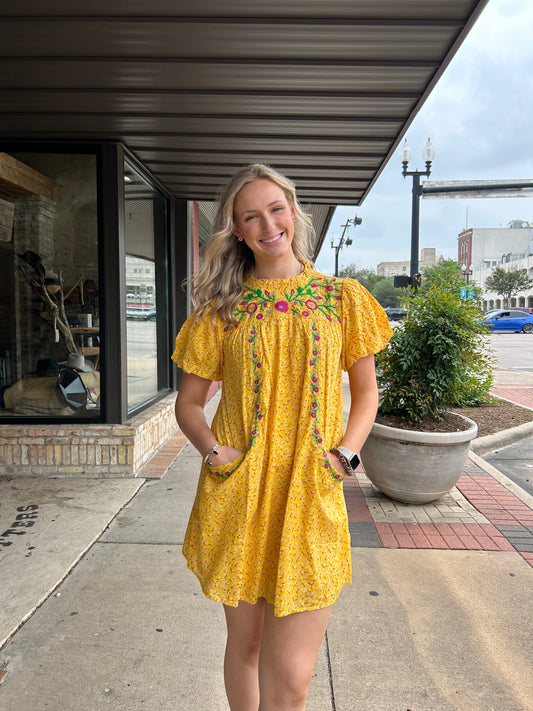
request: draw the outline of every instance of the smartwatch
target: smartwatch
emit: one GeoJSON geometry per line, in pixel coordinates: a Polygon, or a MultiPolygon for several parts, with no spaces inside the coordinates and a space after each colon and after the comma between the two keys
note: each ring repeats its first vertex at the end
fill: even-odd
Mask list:
{"type": "Polygon", "coordinates": [[[343,446],[338,446],[340,447],[330,449],[331,453],[338,457],[345,470],[347,475],[353,475],[355,470],[360,463],[360,459],[357,453],[350,450],[343,446]]]}

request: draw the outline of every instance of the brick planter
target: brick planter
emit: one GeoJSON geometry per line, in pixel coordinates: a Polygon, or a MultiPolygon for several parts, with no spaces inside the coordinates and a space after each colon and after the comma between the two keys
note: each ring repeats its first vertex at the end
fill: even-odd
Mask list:
{"type": "Polygon", "coordinates": [[[142,468],[177,431],[174,409],[175,394],[172,394],[122,425],[88,424],[62,425],[0,425],[0,475],[30,476],[109,477],[137,477],[142,468]]]}

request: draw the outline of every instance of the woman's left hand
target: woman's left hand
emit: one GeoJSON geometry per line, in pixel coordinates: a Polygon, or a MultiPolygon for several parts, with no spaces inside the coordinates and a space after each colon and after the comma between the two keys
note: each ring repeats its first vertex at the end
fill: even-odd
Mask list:
{"type": "Polygon", "coordinates": [[[331,452],[327,452],[327,456],[331,466],[338,474],[346,475],[346,472],[341,462],[337,456],[331,452]]]}

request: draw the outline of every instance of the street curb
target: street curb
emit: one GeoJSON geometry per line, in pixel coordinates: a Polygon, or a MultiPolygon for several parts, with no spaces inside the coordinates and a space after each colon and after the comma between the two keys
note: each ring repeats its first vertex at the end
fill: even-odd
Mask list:
{"type": "Polygon", "coordinates": [[[526,491],[491,464],[487,462],[481,457],[471,450],[468,456],[470,460],[490,475],[515,496],[532,510],[533,510],[533,496],[526,491]]]}
{"type": "Polygon", "coordinates": [[[471,444],[471,451],[475,452],[477,455],[482,456],[486,454],[518,442],[526,438],[533,436],[533,421],[524,423],[515,427],[492,434],[487,435],[474,439],[471,444]]]}

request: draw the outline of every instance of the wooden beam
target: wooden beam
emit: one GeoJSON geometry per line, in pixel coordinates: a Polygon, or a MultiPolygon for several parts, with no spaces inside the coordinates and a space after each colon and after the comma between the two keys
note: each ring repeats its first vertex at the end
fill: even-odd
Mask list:
{"type": "Polygon", "coordinates": [[[0,190],[9,194],[37,194],[53,199],[54,181],[9,155],[5,153],[0,153],[0,190]]]}

